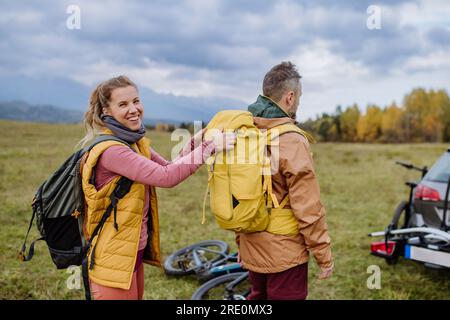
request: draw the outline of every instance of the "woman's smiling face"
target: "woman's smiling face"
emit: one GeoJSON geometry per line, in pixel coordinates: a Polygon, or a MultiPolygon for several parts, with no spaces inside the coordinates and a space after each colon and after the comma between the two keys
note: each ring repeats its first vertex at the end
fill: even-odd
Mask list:
{"type": "Polygon", "coordinates": [[[104,109],[103,112],[104,114],[109,115],[113,117],[120,123],[128,128],[133,131],[138,131],[141,127],[144,111],[144,109],[139,97],[137,89],[133,86],[126,86],[128,87],[118,88],[114,89],[111,93],[109,107],[104,109]]]}

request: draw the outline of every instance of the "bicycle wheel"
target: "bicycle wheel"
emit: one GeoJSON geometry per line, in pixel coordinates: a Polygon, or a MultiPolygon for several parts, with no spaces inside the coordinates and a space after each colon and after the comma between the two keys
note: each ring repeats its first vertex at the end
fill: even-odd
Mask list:
{"type": "Polygon", "coordinates": [[[250,284],[248,280],[248,272],[239,272],[237,273],[226,274],[213,279],[205,283],[196,290],[192,296],[190,300],[245,300],[250,292],[250,284]],[[230,284],[235,280],[238,281],[231,290],[227,292],[226,287],[230,284]]]}
{"type": "Polygon", "coordinates": [[[229,245],[223,241],[215,240],[209,240],[205,241],[202,241],[181,249],[168,256],[164,263],[163,267],[166,274],[171,275],[177,275],[177,276],[190,274],[194,273],[196,269],[200,267],[194,260],[193,253],[194,249],[196,251],[197,255],[200,259],[201,264],[203,265],[217,261],[225,257],[229,251],[229,245]]]}
{"type": "MultiPolygon", "coordinates": [[[[390,225],[392,226],[393,230],[397,229],[400,224],[403,228],[408,227],[409,221],[406,220],[409,215],[408,212],[409,211],[408,204],[406,201],[401,201],[397,207],[395,211],[393,219],[390,225]],[[403,221],[400,220],[403,215],[403,221]]],[[[399,257],[400,253],[397,245],[395,250],[391,255],[390,257],[386,257],[385,260],[388,265],[393,265],[397,264],[399,257]]],[[[390,238],[390,240],[394,240],[395,242],[395,239],[390,238]]]]}

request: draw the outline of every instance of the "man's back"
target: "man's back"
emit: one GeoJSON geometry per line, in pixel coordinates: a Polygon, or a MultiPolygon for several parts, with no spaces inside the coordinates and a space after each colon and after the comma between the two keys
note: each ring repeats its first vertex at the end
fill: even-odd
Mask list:
{"type": "MultiPolygon", "coordinates": [[[[285,209],[276,208],[271,211],[271,220],[276,215],[289,215],[289,222],[298,223],[298,234],[287,236],[270,233],[266,231],[248,234],[238,234],[236,240],[239,246],[240,256],[243,266],[249,270],[249,278],[253,289],[248,299],[305,299],[307,295],[308,279],[307,275],[309,254],[311,251],[321,270],[318,278],[323,279],[331,276],[333,269],[330,240],[325,219],[325,209],[321,203],[319,185],[316,177],[311,153],[307,139],[300,133],[288,132],[279,137],[278,146],[271,145],[272,189],[277,202],[286,203],[285,209]]],[[[247,109],[253,114],[256,125],[261,129],[270,128],[287,121],[293,123],[300,105],[300,99],[302,94],[301,77],[295,65],[290,62],[281,62],[266,73],[263,83],[263,93],[247,109]]]]}
{"type": "MultiPolygon", "coordinates": [[[[328,265],[332,262],[329,247],[330,240],[328,236],[326,224],[324,218],[325,210],[320,201],[320,192],[315,173],[307,139],[294,131],[281,135],[275,146],[278,150],[269,150],[272,164],[272,185],[273,191],[279,203],[289,194],[289,199],[284,208],[292,209],[299,223],[300,233],[294,236],[275,235],[268,232],[262,232],[239,235],[240,251],[244,267],[255,272],[266,273],[280,272],[308,261],[308,246],[316,257],[320,259],[318,263],[324,265],[328,265]]],[[[255,124],[261,129],[269,129],[281,124],[294,121],[289,118],[277,118],[269,119],[254,117],[255,124]]]]}

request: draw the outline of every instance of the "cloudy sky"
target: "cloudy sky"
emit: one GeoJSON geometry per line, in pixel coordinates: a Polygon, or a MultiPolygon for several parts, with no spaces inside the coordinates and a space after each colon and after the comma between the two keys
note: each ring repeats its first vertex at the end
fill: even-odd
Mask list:
{"type": "MultiPolygon", "coordinates": [[[[361,106],[371,103],[386,105],[395,100],[400,103],[403,95],[415,87],[444,88],[450,92],[450,0],[388,1],[337,1],[325,0],[297,1],[291,0],[269,1],[265,0],[133,1],[2,1],[0,3],[0,84],[18,85],[19,79],[32,79],[35,87],[51,78],[91,89],[100,81],[119,74],[127,74],[143,88],[147,88],[158,95],[204,99],[221,102],[229,99],[244,106],[252,102],[260,92],[263,75],[273,66],[283,60],[290,60],[296,64],[303,78],[304,94],[301,101],[301,121],[322,112],[333,111],[337,105],[346,106],[356,102],[361,106]],[[367,26],[367,9],[371,4],[380,7],[381,28],[370,30],[367,26]],[[66,22],[70,15],[66,12],[69,5],[76,5],[80,10],[80,29],[69,29],[66,22]]],[[[3,95],[2,98],[22,98],[3,95]]]]}

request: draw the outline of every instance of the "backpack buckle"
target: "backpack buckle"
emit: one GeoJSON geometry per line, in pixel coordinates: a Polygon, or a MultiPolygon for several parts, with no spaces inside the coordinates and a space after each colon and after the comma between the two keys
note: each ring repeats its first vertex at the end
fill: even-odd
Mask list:
{"type": "Polygon", "coordinates": [[[79,212],[78,209],[75,209],[73,213],[70,215],[76,219],[78,219],[78,218],[81,214],[80,210],[79,212]]]}
{"type": "Polygon", "coordinates": [[[19,257],[18,257],[21,262],[24,262],[25,260],[25,255],[23,251],[20,251],[19,253],[19,257]]]}

